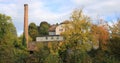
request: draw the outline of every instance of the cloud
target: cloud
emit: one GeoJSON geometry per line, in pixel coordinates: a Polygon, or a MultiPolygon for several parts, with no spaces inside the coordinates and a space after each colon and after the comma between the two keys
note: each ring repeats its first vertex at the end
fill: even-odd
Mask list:
{"type": "MultiPolygon", "coordinates": [[[[11,16],[16,27],[19,35],[22,33],[23,29],[23,22],[24,14],[23,16],[24,10],[24,3],[27,3],[29,6],[29,23],[31,22],[35,22],[38,26],[41,21],[46,21],[52,24],[57,23],[59,23],[67,19],[69,19],[69,17],[72,11],[76,8],[84,7],[83,8],[83,9],[85,13],[86,14],[90,16],[95,17],[98,15],[101,16],[103,16],[106,20],[114,16],[114,14],[119,14],[120,14],[120,8],[119,4],[120,0],[90,0],[92,1],[88,0],[20,0],[22,1],[16,0],[9,1],[7,0],[0,0],[0,4],[1,10],[0,8],[0,13],[3,13],[8,15],[11,16]],[[110,17],[106,19],[106,16],[108,16],[110,17]]],[[[119,16],[120,16],[120,15],[117,15],[119,16]]]]}
{"type": "MultiPolygon", "coordinates": [[[[65,16],[69,14],[72,12],[67,10],[67,11],[63,7],[61,7],[58,9],[59,12],[51,11],[49,8],[46,3],[43,2],[34,1],[34,2],[32,2],[32,4],[29,4],[30,11],[29,11],[29,16],[31,20],[30,21],[32,21],[33,20],[34,21],[34,18],[37,18],[35,19],[36,21],[35,21],[36,23],[40,23],[40,21],[48,21],[49,23],[53,24],[53,23],[56,23],[59,22],[61,20],[61,21],[65,19],[65,16]],[[65,11],[63,12],[63,10],[65,11]],[[55,22],[55,21],[57,21],[55,22]],[[36,19],[37,19],[37,20],[36,19]]],[[[58,1],[57,1],[58,2],[58,1]]],[[[52,5],[52,4],[51,4],[52,5]]]]}
{"type": "Polygon", "coordinates": [[[100,15],[103,16],[110,15],[116,13],[120,13],[120,8],[119,4],[120,0],[90,0],[92,1],[86,0],[70,0],[74,2],[74,4],[76,4],[78,6],[82,6],[87,13],[88,14],[92,16],[100,15]]]}
{"type": "MultiPolygon", "coordinates": [[[[51,7],[45,6],[49,3],[47,2],[48,1],[44,2],[40,0],[33,0],[35,1],[31,0],[23,0],[19,1],[17,0],[13,0],[13,2],[10,1],[0,0],[0,4],[1,10],[0,8],[0,13],[3,13],[8,15],[12,17],[13,21],[13,22],[15,25],[17,29],[18,33],[19,36],[22,32],[23,30],[23,22],[24,14],[23,16],[24,10],[23,12],[24,8],[24,3],[28,3],[29,7],[29,23],[31,22],[35,22],[38,26],[40,22],[43,21],[47,21],[52,24],[55,23],[59,22],[60,21],[64,21],[62,20],[67,19],[66,15],[69,16],[67,15],[71,12],[62,12],[63,8],[61,7],[62,8],[58,8],[58,11],[62,13],[60,13],[51,11],[50,8],[51,7]]],[[[58,1],[61,1],[59,0],[57,1],[57,0],[53,3],[58,3],[58,1]]],[[[52,5],[51,3],[50,5],[52,5]]]]}
{"type": "Polygon", "coordinates": [[[18,10],[14,8],[16,8],[16,5],[14,4],[8,4],[8,6],[5,5],[7,4],[0,4],[1,9],[0,12],[5,14],[10,15],[13,17],[15,17],[17,15],[17,11],[15,10],[18,10]],[[13,11],[14,11],[14,12],[13,13],[13,11]]]}

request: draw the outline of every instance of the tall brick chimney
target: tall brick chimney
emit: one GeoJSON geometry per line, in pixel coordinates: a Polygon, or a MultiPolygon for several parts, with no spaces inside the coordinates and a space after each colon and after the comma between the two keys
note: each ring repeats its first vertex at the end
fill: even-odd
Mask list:
{"type": "Polygon", "coordinates": [[[24,4],[24,33],[26,41],[26,44],[28,48],[28,4],[24,4]]]}

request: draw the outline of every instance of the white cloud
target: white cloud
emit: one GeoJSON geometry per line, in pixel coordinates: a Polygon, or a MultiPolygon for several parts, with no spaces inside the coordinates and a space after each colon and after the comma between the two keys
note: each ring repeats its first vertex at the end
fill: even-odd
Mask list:
{"type": "Polygon", "coordinates": [[[9,1],[7,0],[0,0],[0,13],[3,13],[11,16],[19,34],[22,33],[23,27],[23,20],[24,14],[23,16],[24,10],[24,3],[28,3],[29,7],[29,23],[31,22],[35,22],[38,26],[41,21],[47,21],[52,24],[57,22],[59,23],[64,20],[69,18],[67,17],[69,17],[71,12],[72,12],[74,8],[84,7],[84,9],[85,13],[93,17],[94,16],[101,15],[99,16],[104,16],[113,15],[115,13],[120,14],[120,8],[119,4],[120,0],[72,0],[68,1],[62,0],[43,0],[45,1],[41,0],[20,0],[22,1],[16,0],[9,1]],[[56,6],[55,8],[53,7],[56,6]],[[51,10],[52,9],[54,10],[51,10]]]}
{"type": "Polygon", "coordinates": [[[72,0],[73,2],[79,6],[85,7],[84,8],[87,12],[87,14],[90,14],[92,16],[100,15],[103,16],[110,15],[116,13],[120,13],[120,8],[119,4],[120,0],[90,0],[92,1],[86,0],[72,0]]]}
{"type": "Polygon", "coordinates": [[[92,5],[99,2],[99,1],[103,1],[101,0],[90,0],[92,1],[88,0],[71,0],[74,4],[86,7],[87,6],[92,5]]]}
{"type": "Polygon", "coordinates": [[[11,16],[14,17],[17,15],[17,10],[16,8],[15,10],[16,6],[15,4],[8,4],[8,6],[5,5],[7,4],[0,4],[1,10],[0,8],[0,12],[11,16]],[[13,13],[13,11],[14,11],[14,12],[13,13]]]}
{"type": "MultiPolygon", "coordinates": [[[[61,19],[64,20],[64,17],[62,17],[68,15],[70,12],[69,11],[67,12],[64,11],[64,12],[61,12],[61,13],[55,13],[55,12],[49,10],[49,8],[46,7],[44,3],[36,1],[36,2],[32,2],[32,4],[29,5],[30,11],[29,11],[29,15],[31,20],[34,20],[33,18],[37,18],[35,19],[36,21],[35,21],[36,23],[40,23],[40,19],[42,21],[44,20],[44,21],[48,21],[48,22],[53,24],[53,23],[57,23],[59,21],[59,19],[61,19]],[[54,21],[57,21],[57,22],[54,21]],[[36,19],[37,19],[37,20],[36,19]]],[[[61,7],[60,10],[61,10],[61,7]]],[[[62,8],[63,9],[63,8],[62,8]]]]}
{"type": "MultiPolygon", "coordinates": [[[[19,35],[22,33],[23,29],[23,20],[24,14],[23,16],[24,10],[23,12],[24,8],[24,3],[28,3],[29,7],[29,24],[30,22],[34,22],[38,25],[41,21],[47,21],[52,24],[55,23],[60,22],[58,21],[62,21],[68,17],[64,17],[70,13],[70,12],[55,13],[55,12],[50,11],[48,7],[44,5],[47,3],[45,3],[40,0],[34,0],[36,1],[30,0],[25,0],[17,1],[19,0],[14,0],[14,2],[7,1],[3,0],[0,0],[0,2],[3,2],[0,4],[1,10],[0,8],[0,13],[3,13],[8,15],[11,16],[16,27],[18,32],[18,36],[19,35]]],[[[60,9],[57,9],[61,11],[61,7],[60,9]]],[[[59,2],[57,1],[56,1],[57,3],[59,2]]]]}

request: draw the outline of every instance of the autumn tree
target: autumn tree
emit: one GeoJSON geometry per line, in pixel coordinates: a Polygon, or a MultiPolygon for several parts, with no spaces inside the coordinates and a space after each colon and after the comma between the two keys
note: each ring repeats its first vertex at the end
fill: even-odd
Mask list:
{"type": "Polygon", "coordinates": [[[86,63],[90,62],[89,61],[88,59],[88,62],[84,61],[84,60],[90,58],[86,56],[82,61],[80,58],[81,56],[80,54],[84,53],[82,54],[87,53],[85,52],[91,50],[92,46],[91,43],[92,45],[92,39],[95,39],[91,37],[93,36],[92,35],[90,31],[91,27],[90,17],[87,16],[83,14],[82,10],[75,10],[72,14],[71,19],[69,23],[70,24],[67,24],[64,28],[67,30],[61,34],[64,36],[65,40],[66,41],[62,42],[62,48],[61,46],[62,51],[60,51],[60,53],[61,55],[65,53],[69,54],[65,56],[67,57],[65,58],[69,58],[64,61],[68,63],[70,62],[75,63],[81,62],[86,63]]]}
{"type": "Polygon", "coordinates": [[[108,41],[109,39],[109,34],[108,30],[105,25],[93,25],[91,31],[92,29],[92,33],[94,36],[93,37],[95,38],[95,42],[98,42],[100,44],[98,45],[101,50],[106,50],[108,41]]]}
{"type": "Polygon", "coordinates": [[[93,58],[92,62],[93,60],[93,63],[99,63],[108,62],[104,59],[107,57],[104,57],[108,55],[108,53],[106,53],[108,50],[108,46],[107,48],[109,41],[109,34],[107,26],[108,27],[107,25],[99,24],[93,24],[91,30],[92,35],[93,34],[94,41],[93,39],[94,43],[95,44],[98,46],[95,46],[99,48],[97,49],[91,49],[93,50],[89,51],[89,56],[90,54],[91,58],[93,58]]]}
{"type": "Polygon", "coordinates": [[[90,27],[91,29],[90,17],[85,16],[82,12],[82,10],[77,10],[73,12],[70,23],[64,27],[67,29],[66,31],[62,33],[65,38],[65,43],[70,45],[68,46],[71,48],[75,47],[75,49],[81,49],[81,47],[83,51],[85,51],[89,48],[85,46],[90,46],[90,42],[92,38],[91,39],[90,27]]]}

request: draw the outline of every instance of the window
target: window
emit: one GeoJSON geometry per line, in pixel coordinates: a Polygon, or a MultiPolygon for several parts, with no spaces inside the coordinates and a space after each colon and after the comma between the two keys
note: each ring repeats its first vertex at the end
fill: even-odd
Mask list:
{"type": "Polygon", "coordinates": [[[59,39],[59,36],[57,36],[57,39],[59,39]]]}
{"type": "Polygon", "coordinates": [[[50,38],[53,39],[53,36],[50,38]]]}
{"type": "Polygon", "coordinates": [[[49,37],[46,37],[46,41],[48,38],[49,37]]]}
{"type": "Polygon", "coordinates": [[[63,31],[63,29],[59,29],[59,31],[63,31]]]}

